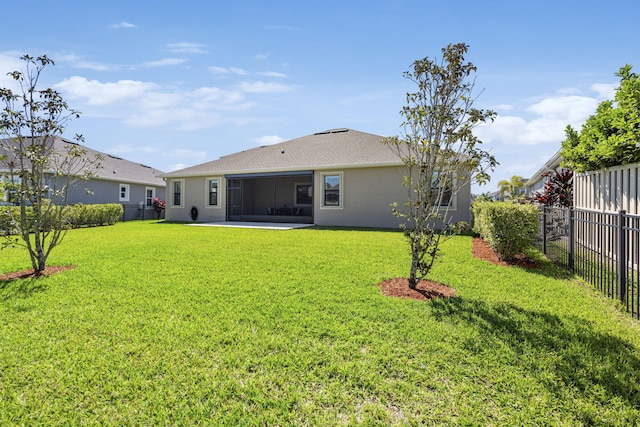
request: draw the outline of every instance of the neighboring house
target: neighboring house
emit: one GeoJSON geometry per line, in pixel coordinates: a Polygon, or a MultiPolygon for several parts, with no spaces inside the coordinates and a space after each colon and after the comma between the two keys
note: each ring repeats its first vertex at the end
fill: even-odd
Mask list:
{"type": "MultiPolygon", "coordinates": [[[[399,157],[390,147],[381,144],[382,136],[346,129],[334,129],[268,146],[259,147],[232,154],[213,161],[165,174],[168,199],[165,214],[168,221],[195,221],[199,222],[238,221],[288,222],[311,223],[323,226],[346,226],[396,228],[399,220],[392,213],[390,204],[397,202],[400,206],[407,201],[408,193],[403,184],[406,169],[399,157]]],[[[453,221],[470,221],[470,185],[466,185],[453,197],[450,215],[453,221]]]]}
{"type": "MultiPolygon", "coordinates": [[[[126,160],[117,156],[99,152],[82,145],[81,148],[86,151],[87,158],[93,158],[97,155],[101,156],[101,167],[94,172],[95,177],[87,181],[80,181],[68,190],[68,204],[82,203],[86,204],[121,203],[125,209],[124,220],[140,218],[153,218],[156,213],[152,206],[154,198],[164,199],[166,184],[160,176],[162,172],[148,166],[126,160]]],[[[62,138],[56,138],[54,142],[57,152],[64,153],[66,144],[80,145],[75,142],[62,138]]],[[[7,173],[9,169],[6,162],[0,161],[0,175],[7,173]]],[[[0,195],[4,201],[8,201],[10,195],[6,193],[0,195]]],[[[2,150],[0,143],[0,155],[2,150]]]]}
{"type": "Polygon", "coordinates": [[[504,196],[500,194],[502,193],[499,191],[496,191],[489,193],[488,196],[491,200],[496,201],[504,201],[504,196]]]}
{"type": "Polygon", "coordinates": [[[528,197],[539,191],[543,191],[548,178],[545,174],[548,172],[553,171],[559,168],[562,158],[560,155],[560,150],[554,154],[539,170],[535,172],[533,176],[525,182],[525,196],[528,197]]]}

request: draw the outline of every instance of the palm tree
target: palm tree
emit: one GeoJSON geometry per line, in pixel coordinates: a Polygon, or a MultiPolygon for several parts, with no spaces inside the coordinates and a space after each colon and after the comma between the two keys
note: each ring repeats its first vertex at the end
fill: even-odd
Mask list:
{"type": "Polygon", "coordinates": [[[506,199],[511,199],[521,195],[524,193],[524,187],[525,181],[523,177],[516,175],[512,176],[510,181],[504,180],[498,181],[498,187],[500,194],[500,196],[506,199]]]}

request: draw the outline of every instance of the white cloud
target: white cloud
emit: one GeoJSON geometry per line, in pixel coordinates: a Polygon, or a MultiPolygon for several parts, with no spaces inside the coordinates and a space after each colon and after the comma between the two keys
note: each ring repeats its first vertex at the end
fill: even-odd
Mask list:
{"type": "Polygon", "coordinates": [[[568,124],[573,124],[584,121],[587,117],[595,112],[599,102],[595,98],[591,97],[572,95],[567,96],[563,96],[547,98],[527,108],[526,111],[532,112],[545,118],[552,119],[556,119],[564,121],[568,124]]]}
{"type": "Polygon", "coordinates": [[[619,84],[617,83],[598,83],[591,85],[591,89],[597,93],[598,93],[598,98],[602,100],[613,100],[615,96],[615,92],[619,84]]]}
{"type": "Polygon", "coordinates": [[[556,92],[561,95],[571,95],[580,93],[580,91],[578,88],[572,87],[565,87],[567,88],[562,88],[557,90],[556,92]]]}
{"type": "Polygon", "coordinates": [[[255,140],[258,144],[262,146],[267,145],[271,145],[279,143],[283,141],[284,141],[284,139],[277,135],[267,135],[260,137],[255,140]]]}
{"type": "Polygon", "coordinates": [[[208,69],[211,73],[216,74],[228,74],[230,73],[229,69],[222,67],[215,66],[212,66],[208,67],[208,69]]]}
{"type": "Polygon", "coordinates": [[[498,104],[500,105],[496,105],[489,108],[497,112],[506,111],[510,111],[514,109],[514,107],[513,105],[505,104],[498,104]]]}
{"type": "Polygon", "coordinates": [[[287,75],[283,73],[271,71],[265,71],[267,72],[262,72],[258,74],[269,77],[273,77],[282,78],[287,77],[287,75]]]}
{"type": "Polygon", "coordinates": [[[61,61],[68,62],[72,66],[76,68],[85,69],[96,71],[112,71],[117,70],[123,68],[120,66],[96,62],[88,61],[74,54],[65,53],[56,56],[56,62],[61,61]]]}
{"type": "Polygon", "coordinates": [[[84,99],[88,105],[107,105],[121,100],[139,98],[156,87],[155,83],[149,83],[130,80],[123,80],[113,83],[105,83],[95,80],[89,80],[83,77],[74,76],[66,79],[54,86],[60,89],[73,98],[80,99],[84,99]]]}
{"type": "Polygon", "coordinates": [[[19,58],[24,54],[16,51],[5,51],[0,53],[0,75],[0,87],[9,89],[15,92],[19,90],[20,88],[18,84],[14,79],[7,75],[7,72],[23,70],[26,63],[19,58]]]}
{"type": "Polygon", "coordinates": [[[288,92],[294,90],[294,86],[285,84],[269,82],[257,81],[251,82],[243,82],[240,84],[240,88],[243,92],[250,93],[271,93],[288,92]]]}
{"type": "MultiPolygon", "coordinates": [[[[588,92],[569,88],[562,88],[552,95],[524,101],[524,108],[502,108],[507,114],[499,114],[494,123],[486,123],[477,127],[475,132],[501,164],[493,174],[492,182],[487,189],[478,188],[473,191],[492,191],[499,180],[508,179],[514,175],[529,177],[538,170],[549,158],[554,153],[561,148],[561,142],[566,138],[564,130],[568,124],[579,130],[588,117],[594,114],[600,102],[604,99],[610,99],[617,85],[605,84],[595,84],[590,86],[588,92]]],[[[494,106],[493,110],[500,110],[494,106]]],[[[514,105],[521,104],[517,101],[514,105]]]]}
{"type": "Polygon", "coordinates": [[[76,68],[87,69],[95,71],[112,71],[118,68],[118,67],[112,65],[94,62],[86,61],[78,61],[73,64],[76,68]]]}
{"type": "Polygon", "coordinates": [[[209,71],[214,74],[224,75],[233,74],[240,75],[244,76],[249,74],[249,72],[243,69],[236,67],[232,67],[228,68],[216,66],[211,66],[207,68],[209,69],[209,71]]]}
{"type": "Polygon", "coordinates": [[[186,164],[182,163],[175,163],[177,164],[169,165],[169,169],[168,172],[171,172],[186,168],[187,166],[186,164]]]}
{"type": "Polygon", "coordinates": [[[209,53],[202,44],[186,42],[182,42],[180,43],[171,43],[166,45],[167,49],[171,52],[176,53],[186,53],[205,54],[209,53]]]}
{"type": "Polygon", "coordinates": [[[246,75],[249,73],[245,70],[240,68],[235,67],[231,67],[230,70],[233,73],[239,75],[246,75]]]}
{"type": "Polygon", "coordinates": [[[76,76],[64,80],[55,86],[69,99],[76,100],[73,105],[90,117],[109,117],[122,120],[125,125],[132,127],[144,127],[167,128],[182,130],[206,129],[216,126],[226,120],[234,120],[229,114],[247,111],[255,106],[254,102],[248,99],[244,92],[236,90],[227,90],[215,87],[202,87],[187,91],[164,87],[148,82],[128,80],[122,80],[114,82],[102,82],[76,76]]]}
{"type": "Polygon", "coordinates": [[[138,27],[134,24],[124,21],[123,22],[116,24],[111,25],[110,27],[113,28],[117,29],[120,28],[136,28],[138,27]]]}
{"type": "Polygon", "coordinates": [[[513,114],[509,115],[498,115],[494,122],[480,125],[477,129],[477,135],[485,142],[489,142],[508,145],[531,145],[555,143],[559,145],[565,138],[564,130],[568,124],[579,128],[586,119],[595,112],[599,101],[593,97],[573,95],[548,97],[526,107],[523,112],[522,116],[513,114]]]}
{"type": "Polygon", "coordinates": [[[271,54],[269,53],[264,53],[260,54],[256,54],[254,57],[255,60],[264,60],[269,58],[271,54]]]}
{"type": "Polygon", "coordinates": [[[144,63],[143,66],[146,67],[153,67],[168,66],[179,65],[187,62],[187,60],[186,59],[176,58],[166,58],[155,61],[152,61],[144,63]]]}

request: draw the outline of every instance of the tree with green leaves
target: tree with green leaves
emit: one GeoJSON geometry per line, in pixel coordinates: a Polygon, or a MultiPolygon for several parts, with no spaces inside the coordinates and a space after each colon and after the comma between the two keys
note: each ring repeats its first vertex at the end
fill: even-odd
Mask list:
{"type": "Polygon", "coordinates": [[[441,60],[426,58],[414,61],[411,70],[404,73],[404,77],[416,84],[418,91],[406,95],[407,104],[399,113],[405,118],[401,125],[402,135],[385,139],[381,141],[396,151],[406,167],[407,172],[403,182],[407,190],[408,200],[400,206],[396,203],[392,207],[393,212],[400,220],[400,226],[409,242],[411,257],[411,262],[408,281],[413,290],[431,269],[437,254],[440,243],[449,235],[459,229],[459,224],[452,224],[449,215],[451,204],[458,191],[473,180],[485,184],[489,179],[489,173],[498,163],[490,153],[480,148],[481,142],[473,133],[474,127],[489,120],[493,121],[496,115],[493,111],[474,108],[475,66],[463,58],[469,49],[465,43],[447,45],[442,51],[441,60]]]}
{"type": "Polygon", "coordinates": [[[498,182],[498,187],[500,196],[506,199],[515,199],[520,196],[524,195],[524,189],[525,181],[523,177],[517,175],[513,175],[510,180],[502,180],[498,182]]]}
{"type": "Polygon", "coordinates": [[[640,162],[640,76],[632,72],[631,65],[624,65],[616,75],[621,79],[613,101],[609,100],[602,102],[597,108],[595,114],[589,117],[579,132],[569,125],[565,130],[566,138],[562,145],[561,155],[563,159],[563,167],[579,172],[591,171],[619,165],[640,162]]]}
{"type": "MultiPolygon", "coordinates": [[[[100,165],[100,158],[88,158],[86,152],[76,143],[56,144],[56,139],[60,138],[69,120],[80,117],[80,112],[69,108],[68,104],[55,89],[37,89],[42,70],[55,63],[45,55],[35,58],[25,55],[20,58],[25,62],[25,70],[8,73],[17,83],[20,89],[16,91],[6,88],[0,88],[0,103],[5,105],[0,111],[0,133],[4,138],[0,140],[0,170],[4,183],[4,190],[12,196],[9,201],[18,206],[14,209],[5,209],[3,213],[7,218],[13,232],[17,233],[18,239],[10,233],[3,245],[16,244],[24,246],[29,254],[34,273],[39,276],[45,271],[48,256],[54,248],[60,244],[68,228],[64,214],[69,189],[79,180],[89,179],[100,165]]],[[[82,137],[78,134],[75,141],[82,141],[82,137]]]]}

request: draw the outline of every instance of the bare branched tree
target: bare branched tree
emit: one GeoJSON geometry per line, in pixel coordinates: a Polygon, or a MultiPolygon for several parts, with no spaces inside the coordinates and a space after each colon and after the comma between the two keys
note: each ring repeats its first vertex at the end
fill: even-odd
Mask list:
{"type": "Polygon", "coordinates": [[[398,137],[386,138],[382,142],[396,150],[408,170],[403,182],[408,192],[408,200],[401,206],[393,204],[393,212],[400,220],[400,225],[409,242],[411,254],[411,264],[409,276],[409,285],[412,289],[428,274],[434,262],[440,243],[449,235],[459,229],[460,224],[451,224],[449,214],[453,201],[458,191],[473,180],[480,183],[488,181],[490,172],[498,164],[494,157],[479,147],[482,142],[473,134],[473,127],[488,120],[493,121],[496,115],[492,110],[484,111],[473,107],[475,99],[472,93],[476,81],[470,77],[477,70],[474,65],[463,58],[469,47],[461,43],[449,45],[443,49],[440,61],[426,58],[414,61],[411,71],[404,72],[404,76],[417,85],[417,91],[406,95],[407,103],[400,112],[404,119],[402,124],[403,134],[398,137]]]}

